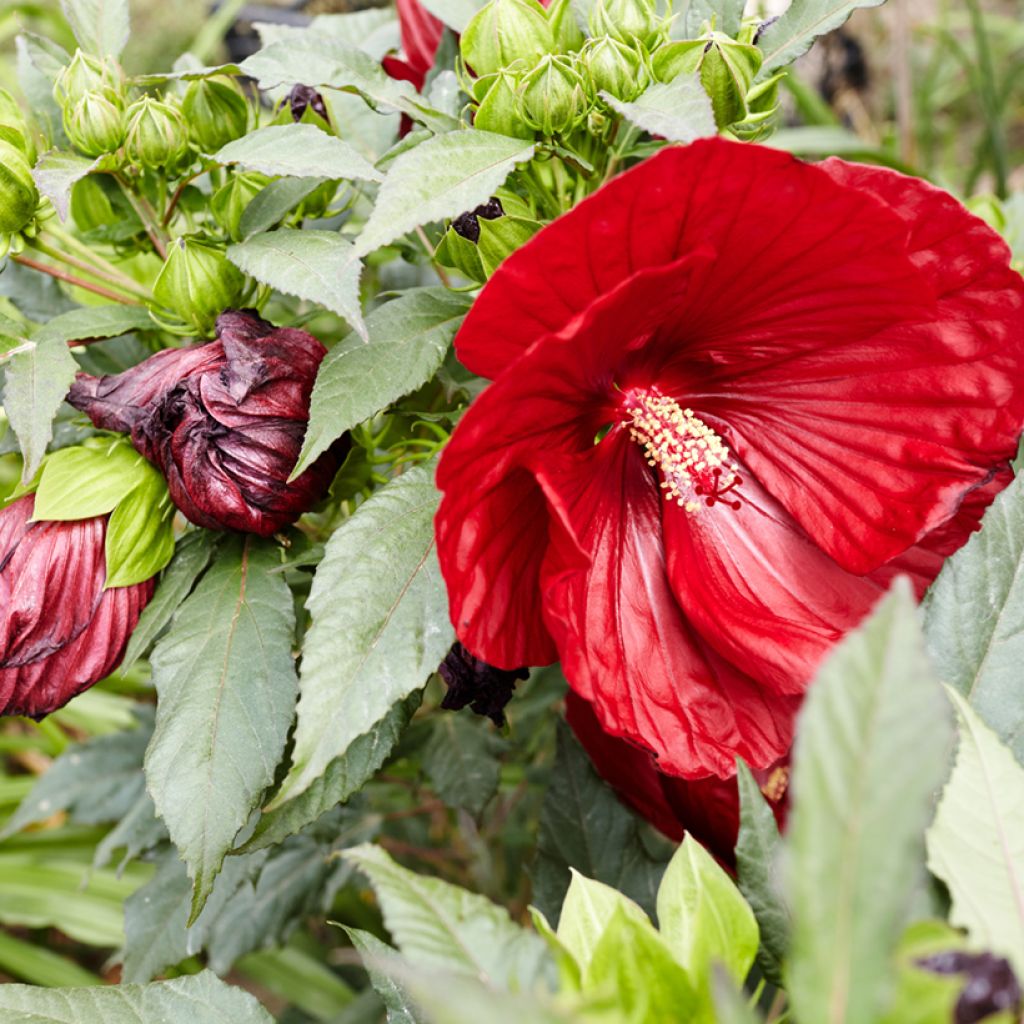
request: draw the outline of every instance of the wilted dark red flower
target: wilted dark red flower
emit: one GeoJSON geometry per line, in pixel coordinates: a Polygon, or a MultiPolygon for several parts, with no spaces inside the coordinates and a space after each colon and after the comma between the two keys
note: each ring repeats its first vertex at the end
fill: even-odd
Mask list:
{"type": "MultiPolygon", "coordinates": [[[[739,797],[735,778],[725,779],[714,776],[689,781],[659,772],[653,756],[625,740],[614,737],[605,732],[588,702],[570,691],[566,701],[566,719],[601,777],[614,788],[619,798],[671,839],[681,841],[685,833],[689,833],[730,868],[736,864],[734,852],[739,829],[739,797]]],[[[788,806],[788,759],[767,768],[754,770],[754,775],[780,826],[784,828],[788,806]]]]}
{"type": "Polygon", "coordinates": [[[990,953],[974,953],[958,950],[951,950],[931,955],[916,962],[920,967],[938,974],[949,975],[965,975],[965,983],[954,1009],[953,1024],[977,1024],[999,1013],[1010,1013],[1017,1019],[1024,1004],[1024,993],[1008,960],[990,953]]]}
{"type": "Polygon", "coordinates": [[[438,548],[458,637],[474,655],[502,668],[560,660],[571,686],[592,704],[603,729],[655,753],[662,771],[688,778],[733,775],[736,754],[758,769],[774,764],[790,746],[793,713],[824,652],[871,607],[896,571],[909,571],[920,593],[1005,481],[1024,419],[1024,286],[1000,237],[948,195],[916,179],[834,160],[813,167],[775,150],[715,139],[669,149],[617,178],[506,259],[481,293],[456,339],[457,355],[470,370],[495,380],[463,417],[441,459],[437,478],[444,495],[437,519],[438,548]]]}
{"type": "Polygon", "coordinates": [[[421,90],[427,75],[434,65],[435,57],[443,35],[444,27],[443,23],[427,11],[418,0],[396,0],[399,19],[402,48],[402,56],[389,55],[384,58],[383,65],[388,75],[397,80],[410,81],[417,90],[421,90]]]}
{"type": "Polygon", "coordinates": [[[498,669],[475,657],[461,643],[456,642],[437,670],[448,688],[441,705],[443,709],[457,711],[469,706],[474,713],[490,718],[498,727],[505,725],[504,709],[514,694],[516,682],[528,678],[529,669],[521,668],[514,670],[498,669]]]}
{"type": "Polygon", "coordinates": [[[299,329],[276,329],[250,312],[230,311],[217,318],[217,340],[208,344],[157,353],[129,371],[99,378],[80,373],[67,399],[102,429],[128,432],[136,449],[164,472],[173,502],[194,524],[213,529],[243,531],[268,536],[290,523],[324,495],[344,453],[337,445],[291,483],[287,482],[300,451],[308,419],[310,395],[325,348],[315,337],[299,329]]]}
{"type": "Polygon", "coordinates": [[[59,708],[114,670],[120,662],[129,638],[153,591],[153,581],[104,590],[106,571],[104,551],[107,516],[68,522],[31,522],[35,497],[27,494],[0,511],[0,714],[39,718],[59,708]]]}
{"type": "Polygon", "coordinates": [[[325,121],[330,120],[323,96],[314,88],[301,84],[295,84],[289,93],[287,99],[290,113],[294,122],[301,122],[307,109],[312,108],[313,112],[325,121]]]}

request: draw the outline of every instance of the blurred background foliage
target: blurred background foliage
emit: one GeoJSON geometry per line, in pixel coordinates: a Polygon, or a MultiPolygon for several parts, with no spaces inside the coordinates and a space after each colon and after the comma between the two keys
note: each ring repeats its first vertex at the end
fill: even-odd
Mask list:
{"type": "MultiPolygon", "coordinates": [[[[132,919],[140,900],[168,899],[167,931],[132,944],[142,958],[124,968],[135,980],[152,972],[172,976],[210,966],[257,994],[284,1024],[377,1021],[382,1011],[343,932],[327,920],[381,932],[373,899],[332,855],[340,846],[373,839],[405,863],[492,897],[525,922],[529,902],[558,904],[564,873],[537,843],[556,758],[557,708],[564,684],[557,670],[538,671],[520,690],[503,731],[468,713],[433,715],[443,690],[436,680],[399,748],[372,783],[316,830],[237,868],[238,886],[224,897],[227,909],[183,950],[174,947],[175,867],[165,856],[119,863],[118,849],[130,854],[162,838],[137,791],[142,750],[131,731],[147,727],[142,709],[153,700],[147,665],[141,661],[124,676],[117,674],[41,723],[18,719],[0,721],[0,906],[0,979],[49,986],[103,984],[123,977],[119,954],[127,928],[154,919],[151,912],[132,919]],[[6,828],[38,780],[63,754],[61,788],[53,797],[39,792],[33,806],[6,828]],[[141,802],[135,833],[111,833],[133,800],[141,802]]],[[[892,0],[880,8],[861,11],[798,62],[786,81],[785,121],[770,143],[809,157],[835,155],[881,162],[923,176],[959,195],[1008,236],[1019,260],[1024,258],[1024,29],[1019,0],[892,0]]],[[[124,61],[129,73],[164,70],[186,49],[213,63],[251,38],[250,21],[275,16],[268,2],[257,10],[233,0],[211,10],[207,0],[133,0],[134,32],[124,61]]],[[[16,36],[22,30],[44,34],[73,49],[73,40],[55,2],[0,2],[0,86],[16,85],[16,36]]],[[[622,882],[639,899],[667,855],[666,844],[622,809],[601,808],[635,831],[639,857],[635,876],[622,882]]],[[[556,779],[592,789],[575,795],[582,816],[610,797],[563,737],[556,779]]],[[[21,466],[0,438],[0,497],[14,488],[21,466]]],[[[310,14],[348,10],[345,4],[324,0],[307,6],[310,14]]],[[[41,283],[40,304],[59,304],[60,296],[41,283]]],[[[294,4],[279,4],[276,17],[301,17],[294,4]]]]}

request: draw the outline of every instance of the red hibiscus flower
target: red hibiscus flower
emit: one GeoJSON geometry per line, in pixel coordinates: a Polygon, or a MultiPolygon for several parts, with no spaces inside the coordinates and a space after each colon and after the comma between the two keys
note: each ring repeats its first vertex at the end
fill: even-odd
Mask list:
{"type": "Polygon", "coordinates": [[[916,179],[834,160],[812,167],[771,149],[716,140],[667,150],[611,182],[506,260],[485,287],[456,339],[457,353],[468,369],[495,380],[462,419],[439,464],[438,548],[458,637],[473,654],[502,669],[560,659],[572,688],[591,703],[603,729],[654,753],[661,771],[689,778],[732,775],[736,754],[760,769],[779,761],[790,745],[794,709],[827,648],[861,619],[896,571],[910,572],[920,593],[1006,479],[1024,417],[1024,285],[999,237],[948,195],[916,179]]]}
{"type": "Polygon", "coordinates": [[[0,714],[41,717],[57,709],[114,670],[122,658],[130,635],[153,591],[153,580],[130,586],[105,589],[106,575],[104,549],[107,515],[71,522],[31,522],[35,498],[28,494],[0,511],[0,714]]]}
{"type": "MultiPolygon", "coordinates": [[[[739,797],[735,778],[723,779],[715,776],[689,781],[659,772],[652,756],[627,741],[611,736],[603,730],[591,706],[576,694],[569,693],[566,704],[566,719],[602,778],[613,787],[622,800],[672,840],[681,841],[685,833],[689,833],[731,869],[735,864],[734,852],[739,830],[739,797]]],[[[783,763],[755,772],[755,776],[780,825],[784,827],[788,805],[788,766],[783,763]]]]}
{"type": "Polygon", "coordinates": [[[389,55],[384,58],[383,65],[388,75],[394,79],[411,82],[417,90],[421,90],[427,75],[434,65],[435,57],[443,35],[444,27],[442,22],[426,10],[418,0],[396,0],[399,19],[403,57],[389,55]]]}

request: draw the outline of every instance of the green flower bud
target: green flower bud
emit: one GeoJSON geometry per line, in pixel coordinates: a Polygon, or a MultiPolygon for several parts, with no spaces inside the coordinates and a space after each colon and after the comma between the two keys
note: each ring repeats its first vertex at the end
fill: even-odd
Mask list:
{"type": "Polygon", "coordinates": [[[19,232],[27,226],[34,216],[39,200],[39,195],[32,177],[31,168],[23,151],[7,141],[0,140],[0,235],[13,234],[19,232]]]}
{"type": "Polygon", "coordinates": [[[210,209],[216,221],[233,241],[241,241],[240,224],[243,213],[255,197],[269,184],[271,179],[264,175],[255,173],[233,174],[225,184],[215,192],[210,201],[210,209]]]}
{"type": "Polygon", "coordinates": [[[717,127],[722,128],[745,120],[748,115],[747,97],[763,61],[763,53],[753,45],[738,43],[730,37],[713,31],[699,40],[689,40],[666,44],[653,53],[652,64],[655,76],[660,81],[669,82],[681,74],[699,72],[701,83],[711,99],[717,127]]]}
{"type": "Polygon", "coordinates": [[[130,105],[127,112],[128,125],[125,142],[126,152],[132,162],[151,169],[162,169],[172,173],[185,162],[190,152],[188,127],[180,110],[168,103],[148,96],[130,105]]]}
{"type": "Polygon", "coordinates": [[[592,8],[588,21],[591,38],[610,36],[627,45],[641,44],[650,48],[654,46],[665,31],[666,21],[658,16],[655,0],[598,0],[592,8]]]}
{"type": "Polygon", "coordinates": [[[514,77],[504,72],[500,72],[490,79],[490,86],[476,111],[473,122],[475,128],[526,140],[532,140],[535,132],[524,123],[519,116],[514,77]]]}
{"type": "Polygon", "coordinates": [[[648,85],[648,76],[642,57],[636,50],[611,37],[589,40],[581,54],[581,59],[594,96],[605,90],[616,98],[627,102],[636,98],[648,85]]]}
{"type": "Polygon", "coordinates": [[[107,94],[113,103],[123,102],[126,94],[126,83],[123,70],[117,62],[85,54],[77,49],[72,61],[58,73],[54,88],[54,97],[63,110],[78,103],[89,93],[99,92],[107,94]]]}
{"type": "Polygon", "coordinates": [[[212,154],[228,143],[244,135],[248,129],[250,118],[250,106],[236,79],[226,76],[216,76],[192,82],[185,95],[182,106],[192,140],[201,152],[212,154]]]}
{"type": "Polygon", "coordinates": [[[534,218],[531,208],[519,197],[504,188],[487,202],[455,218],[450,224],[435,254],[439,262],[460,271],[468,279],[483,283],[507,256],[527,242],[542,227],[534,218]]]}
{"type": "Polygon", "coordinates": [[[521,58],[532,65],[544,55],[556,51],[555,41],[546,11],[536,0],[491,0],[472,19],[461,37],[460,45],[463,61],[479,76],[487,76],[507,67],[521,58]]]}
{"type": "Polygon", "coordinates": [[[86,94],[79,102],[65,106],[63,121],[68,139],[77,150],[87,156],[96,157],[116,151],[124,141],[125,131],[125,117],[123,109],[108,98],[106,93],[93,92],[86,94]]]}
{"type": "Polygon", "coordinates": [[[554,52],[566,54],[576,52],[584,46],[585,37],[576,20],[573,4],[573,0],[554,0],[547,6],[547,16],[550,24],[555,45],[554,52]]]}
{"type": "Polygon", "coordinates": [[[153,286],[153,295],[157,302],[171,311],[186,325],[203,337],[210,336],[217,316],[225,310],[239,305],[246,289],[246,278],[227,258],[223,249],[199,238],[185,236],[171,242],[164,265],[153,286]]]}
{"type": "Polygon", "coordinates": [[[517,95],[520,116],[526,124],[548,136],[565,133],[577,126],[585,117],[590,106],[583,80],[570,59],[562,56],[546,55],[529,74],[522,79],[517,95]]]}

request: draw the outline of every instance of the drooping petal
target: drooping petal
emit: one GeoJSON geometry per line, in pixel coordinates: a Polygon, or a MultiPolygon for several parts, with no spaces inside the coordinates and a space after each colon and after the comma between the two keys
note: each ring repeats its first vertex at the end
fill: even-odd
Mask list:
{"type": "Polygon", "coordinates": [[[435,57],[443,35],[444,27],[443,23],[433,15],[417,0],[396,0],[399,18],[402,47],[408,66],[415,77],[411,78],[418,89],[422,88],[425,77],[434,65],[435,57]]]}
{"type": "Polygon", "coordinates": [[[640,452],[622,428],[614,428],[591,455],[572,458],[550,458],[536,471],[553,512],[550,544],[541,579],[545,620],[557,645],[567,680],[580,695],[591,702],[604,730],[645,747],[654,754],[662,771],[687,778],[733,775],[736,755],[759,767],[775,762],[788,749],[797,699],[765,692],[751,677],[707,647],[684,616],[668,582],[662,536],[659,488],[640,452]],[[580,565],[578,551],[589,552],[590,565],[580,565]]]}

